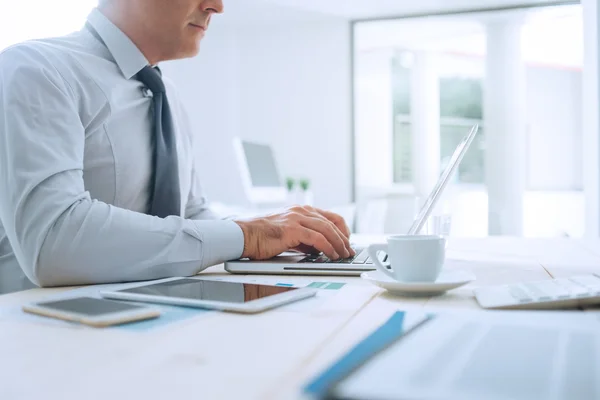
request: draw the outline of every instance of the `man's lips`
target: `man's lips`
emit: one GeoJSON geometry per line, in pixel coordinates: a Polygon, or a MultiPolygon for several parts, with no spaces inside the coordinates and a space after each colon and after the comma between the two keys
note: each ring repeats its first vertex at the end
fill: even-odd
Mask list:
{"type": "Polygon", "coordinates": [[[206,26],[192,23],[190,23],[190,26],[196,29],[203,31],[203,32],[206,31],[207,27],[206,26]]]}

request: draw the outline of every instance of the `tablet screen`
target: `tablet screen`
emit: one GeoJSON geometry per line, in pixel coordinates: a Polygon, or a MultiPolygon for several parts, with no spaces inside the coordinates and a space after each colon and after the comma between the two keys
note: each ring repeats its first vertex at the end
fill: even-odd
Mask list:
{"type": "Polygon", "coordinates": [[[243,303],[298,289],[293,287],[285,287],[247,283],[229,282],[209,280],[191,279],[181,279],[151,285],[121,290],[120,292],[166,297],[234,303],[243,303]]]}

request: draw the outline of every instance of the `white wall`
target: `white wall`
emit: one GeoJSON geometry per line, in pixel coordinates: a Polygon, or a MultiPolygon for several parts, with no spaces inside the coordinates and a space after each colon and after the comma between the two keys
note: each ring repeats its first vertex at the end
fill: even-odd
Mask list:
{"type": "Polygon", "coordinates": [[[528,138],[528,190],[581,190],[583,185],[582,142],[582,71],[565,69],[557,69],[530,66],[527,70],[527,115],[529,131],[528,138]]]}
{"type": "Polygon", "coordinates": [[[350,31],[348,22],[332,20],[293,25],[270,30],[262,29],[240,34],[238,41],[240,52],[239,88],[240,136],[273,143],[282,172],[297,177],[305,176],[311,179],[317,205],[328,207],[348,203],[351,195],[351,164],[350,31]]]}
{"type": "Polygon", "coordinates": [[[393,182],[393,143],[394,123],[393,108],[392,51],[384,49],[358,53],[355,62],[355,91],[354,95],[355,107],[355,153],[357,194],[360,198],[368,187],[389,187],[393,182]]]}
{"type": "Polygon", "coordinates": [[[234,136],[272,143],[282,174],[312,179],[316,206],[330,207],[349,202],[351,194],[351,175],[350,30],[348,22],[334,18],[308,15],[303,19],[296,14],[290,23],[259,24],[253,25],[231,23],[212,26],[203,42],[200,55],[193,59],[168,63],[164,71],[177,85],[200,139],[197,151],[202,182],[211,201],[237,205],[246,203],[231,143],[234,136]]]}
{"type": "Polygon", "coordinates": [[[202,183],[211,200],[218,201],[234,200],[238,204],[243,195],[240,177],[235,174],[234,157],[231,145],[231,139],[237,130],[239,116],[236,109],[239,96],[237,90],[237,38],[235,34],[226,29],[216,29],[211,32],[202,44],[201,53],[197,58],[165,64],[163,68],[164,72],[176,85],[198,139],[196,153],[202,183]]]}
{"type": "Polygon", "coordinates": [[[600,33],[598,26],[600,19],[600,8],[597,0],[582,0],[584,33],[583,91],[582,95],[583,119],[583,146],[585,209],[585,218],[586,224],[585,231],[586,237],[595,238],[600,237],[600,117],[599,113],[600,105],[600,60],[600,33]]]}

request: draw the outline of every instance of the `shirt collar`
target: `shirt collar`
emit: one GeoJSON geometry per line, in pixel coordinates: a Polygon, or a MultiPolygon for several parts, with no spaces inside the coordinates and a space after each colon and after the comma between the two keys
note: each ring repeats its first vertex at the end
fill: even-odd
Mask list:
{"type": "Polygon", "coordinates": [[[126,79],[130,79],[142,69],[150,63],[136,45],[132,42],[130,38],[96,8],[94,8],[88,17],[88,21],[97,32],[104,42],[119,68],[126,79]]]}

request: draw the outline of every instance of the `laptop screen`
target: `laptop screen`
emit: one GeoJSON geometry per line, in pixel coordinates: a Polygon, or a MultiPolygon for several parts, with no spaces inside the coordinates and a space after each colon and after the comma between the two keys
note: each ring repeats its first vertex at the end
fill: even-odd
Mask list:
{"type": "Polygon", "coordinates": [[[409,234],[417,234],[421,230],[443,192],[448,183],[452,178],[473,140],[479,129],[478,125],[474,125],[468,135],[463,138],[456,148],[448,165],[442,173],[435,186],[423,205],[409,231],[409,234]]]}

